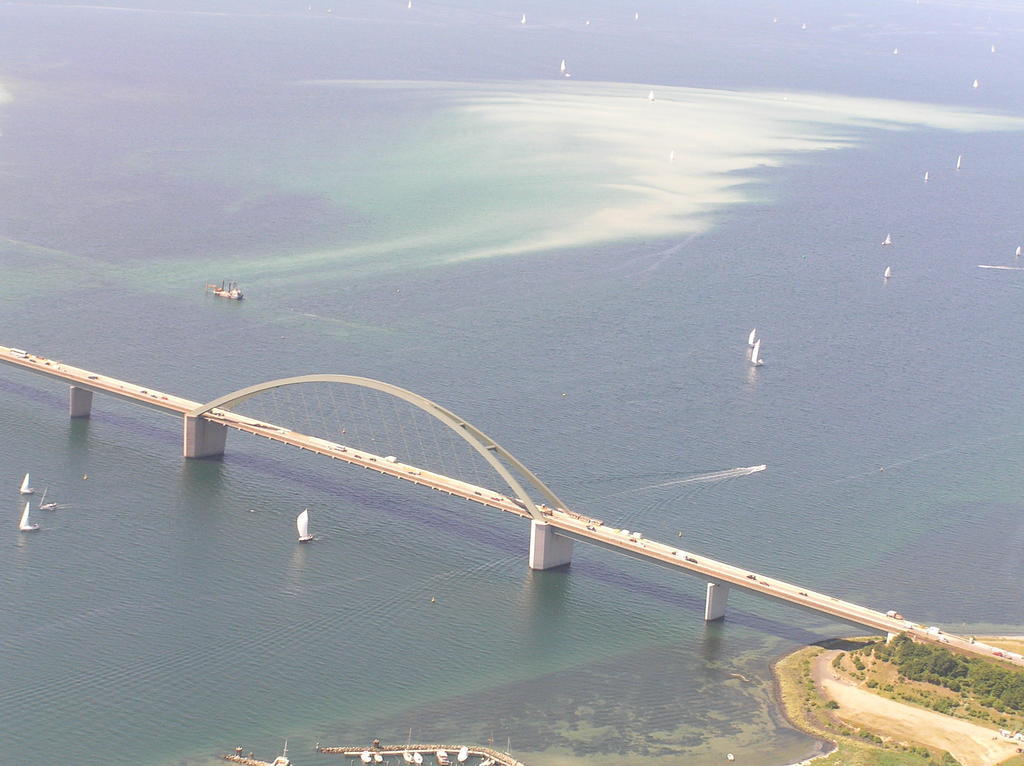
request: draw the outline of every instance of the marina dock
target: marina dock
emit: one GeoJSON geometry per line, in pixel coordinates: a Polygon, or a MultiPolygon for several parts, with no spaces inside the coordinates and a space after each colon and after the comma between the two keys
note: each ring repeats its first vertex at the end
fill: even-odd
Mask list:
{"type": "Polygon", "coordinates": [[[272,766],[272,763],[257,759],[253,757],[253,753],[249,752],[248,756],[244,756],[239,753],[227,754],[222,755],[220,759],[227,761],[246,765],[247,766],[272,766]]]}
{"type": "MultiPolygon", "coordinates": [[[[438,744],[390,745],[354,746],[348,745],[341,746],[325,747],[318,744],[316,748],[317,752],[325,754],[334,754],[357,758],[364,752],[376,753],[401,756],[403,752],[416,753],[433,758],[438,750],[446,750],[453,758],[464,745],[438,744]]],[[[470,757],[477,757],[493,760],[497,766],[527,766],[522,762],[516,759],[508,753],[499,751],[487,746],[471,745],[466,745],[470,757]]]]}

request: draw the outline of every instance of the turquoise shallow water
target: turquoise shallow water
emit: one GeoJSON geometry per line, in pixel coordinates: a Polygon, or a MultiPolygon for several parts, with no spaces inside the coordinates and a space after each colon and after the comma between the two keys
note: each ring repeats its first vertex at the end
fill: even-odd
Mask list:
{"type": "MultiPolygon", "coordinates": [[[[643,6],[638,25],[611,6],[593,7],[588,39],[577,6],[519,9],[369,6],[357,15],[281,2],[256,15],[225,4],[193,7],[225,15],[144,13],[30,4],[0,9],[7,102],[0,106],[2,216],[1,342],[200,400],[262,380],[319,371],[379,377],[435,399],[497,438],[577,509],[733,562],[955,630],[1021,630],[1021,480],[1016,458],[1024,427],[1016,395],[1023,368],[1015,343],[1022,285],[1017,272],[977,270],[977,263],[1012,264],[1019,242],[1020,129],[992,121],[1019,115],[1020,15],[1012,9],[855,3],[841,15],[795,4],[780,12],[751,1],[735,16],[703,6],[675,13],[643,6]],[[238,277],[250,296],[240,305],[202,296],[203,282],[238,277]],[[767,472],[710,484],[671,484],[699,473],[766,463],[767,472]],[[742,343],[752,325],[763,335],[766,367],[750,371],[742,343]],[[865,117],[839,96],[876,98],[865,117]],[[575,83],[554,78],[561,57],[571,60],[575,83]],[[926,115],[906,116],[908,100],[930,102],[926,115]],[[635,107],[680,108],[667,121],[635,107]],[[964,107],[990,115],[947,124],[964,107]]],[[[224,461],[182,462],[176,420],[98,398],[90,422],[67,422],[62,387],[0,369],[1,467],[12,521],[21,506],[14,489],[26,469],[67,509],[43,516],[41,534],[0,533],[0,721],[10,762],[65,763],[69,752],[99,754],[110,764],[198,764],[238,743],[269,756],[287,736],[296,764],[319,764],[312,743],[414,739],[496,741],[533,763],[718,762],[731,750],[748,763],[787,764],[814,748],[774,713],[767,665],[782,651],[850,628],[737,593],[725,624],[702,625],[702,583],[580,547],[568,572],[528,572],[525,524],[234,434],[224,461]],[[318,544],[294,544],[293,513],[312,507],[318,544]]]]}

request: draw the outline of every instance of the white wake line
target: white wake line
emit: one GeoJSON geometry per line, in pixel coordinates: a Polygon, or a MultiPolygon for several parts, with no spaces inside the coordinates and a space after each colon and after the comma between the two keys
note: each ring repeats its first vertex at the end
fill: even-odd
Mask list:
{"type": "Polygon", "coordinates": [[[766,464],[748,467],[741,467],[703,474],[643,487],[631,491],[639,491],[649,489],[693,483],[702,483],[715,481],[749,475],[758,472],[766,470],[766,464]]]}
{"type": "Polygon", "coordinates": [[[983,265],[979,264],[978,268],[988,269],[1009,270],[1024,270],[1024,267],[1009,266],[995,265],[983,265]]]}

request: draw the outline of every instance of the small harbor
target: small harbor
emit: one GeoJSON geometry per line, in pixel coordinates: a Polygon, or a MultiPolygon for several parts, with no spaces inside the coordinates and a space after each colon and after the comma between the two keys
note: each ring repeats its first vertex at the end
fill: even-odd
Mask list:
{"type": "Polygon", "coordinates": [[[373,762],[379,762],[377,755],[382,760],[387,756],[397,756],[408,763],[406,756],[412,757],[419,756],[415,763],[442,763],[441,753],[445,754],[445,759],[457,760],[456,754],[465,752],[467,758],[457,761],[461,763],[471,758],[479,759],[478,766],[485,764],[489,766],[527,766],[510,754],[487,746],[473,745],[429,744],[385,745],[375,742],[369,748],[351,745],[333,746],[322,746],[317,744],[316,749],[319,753],[340,755],[351,758],[359,758],[365,763],[365,754],[369,754],[373,762]]]}

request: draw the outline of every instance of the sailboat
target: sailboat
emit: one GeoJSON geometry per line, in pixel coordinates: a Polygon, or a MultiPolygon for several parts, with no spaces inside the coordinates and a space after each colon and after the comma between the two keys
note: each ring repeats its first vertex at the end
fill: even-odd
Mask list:
{"type": "Polygon", "coordinates": [[[1022,253],[1022,246],[1018,245],[1015,251],[1015,255],[1016,257],[1020,257],[1022,253]]]}
{"type": "Polygon", "coordinates": [[[34,494],[35,489],[30,486],[30,474],[26,473],[22,482],[20,486],[20,494],[25,495],[29,495],[34,494]]]}
{"type": "Polygon", "coordinates": [[[991,53],[995,53],[996,51],[996,47],[993,43],[990,47],[990,51],[991,53]]]}
{"type": "Polygon", "coordinates": [[[898,47],[893,49],[893,55],[897,55],[899,54],[899,50],[898,47]]]}
{"type": "Polygon", "coordinates": [[[24,532],[31,531],[36,531],[40,528],[38,524],[30,522],[30,503],[26,502],[19,524],[19,530],[24,532]]]}
{"type": "Polygon", "coordinates": [[[55,510],[58,508],[58,504],[55,502],[46,503],[45,499],[48,489],[49,488],[44,488],[44,491],[41,497],[38,505],[38,509],[43,510],[55,510]]]}
{"type": "Polygon", "coordinates": [[[885,238],[882,243],[882,245],[892,245],[893,243],[892,244],[891,234],[887,233],[886,237],[885,238]]]}
{"type": "Polygon", "coordinates": [[[381,753],[377,752],[373,753],[373,762],[377,764],[383,763],[383,757],[381,753]]]}
{"type": "Polygon", "coordinates": [[[669,157],[669,161],[670,163],[674,163],[675,157],[675,152],[674,150],[670,150],[669,157]]]}
{"type": "Polygon", "coordinates": [[[560,65],[560,72],[565,75],[567,69],[566,64],[566,60],[562,58],[560,65]]]}
{"type": "Polygon", "coordinates": [[[962,154],[958,155],[956,163],[956,170],[960,170],[961,169],[962,161],[962,154]]]}
{"type": "Polygon", "coordinates": [[[419,752],[413,752],[413,760],[416,766],[421,766],[423,762],[423,755],[419,752]]]}
{"type": "Polygon", "coordinates": [[[756,336],[756,327],[749,332],[748,338],[748,347],[753,347],[755,342],[756,336]]]}
{"type": "Polygon", "coordinates": [[[525,25],[526,23],[526,15],[524,12],[521,17],[520,23],[525,25]]]}
{"type": "Polygon", "coordinates": [[[464,763],[468,759],[469,755],[468,746],[462,746],[457,754],[456,759],[459,763],[464,763]]]}
{"type": "Polygon", "coordinates": [[[648,96],[648,100],[651,102],[655,101],[655,97],[654,92],[653,90],[650,90],[648,96]]]}
{"type": "Polygon", "coordinates": [[[760,357],[759,353],[761,341],[759,338],[755,342],[751,352],[751,356],[750,360],[752,365],[756,367],[763,366],[763,361],[760,357]]]}
{"type": "Polygon", "coordinates": [[[285,742],[282,755],[278,756],[271,764],[271,766],[291,766],[291,763],[287,756],[287,739],[285,742]]]}
{"type": "Polygon", "coordinates": [[[975,79],[972,84],[972,87],[975,89],[979,88],[979,84],[980,84],[978,79],[975,79]]]}
{"type": "Polygon", "coordinates": [[[298,533],[298,538],[299,542],[307,542],[313,540],[315,537],[308,532],[309,518],[308,507],[296,517],[296,525],[298,533]]]}
{"type": "Polygon", "coordinates": [[[892,271],[890,266],[887,266],[884,271],[883,274],[884,279],[888,280],[892,275],[892,271]]]}
{"type": "Polygon", "coordinates": [[[927,182],[928,182],[929,178],[929,172],[927,171],[925,171],[924,176],[924,181],[927,182]]]}
{"type": "Polygon", "coordinates": [[[409,751],[405,749],[402,754],[404,762],[407,764],[414,764],[414,759],[413,754],[409,751]]]}

